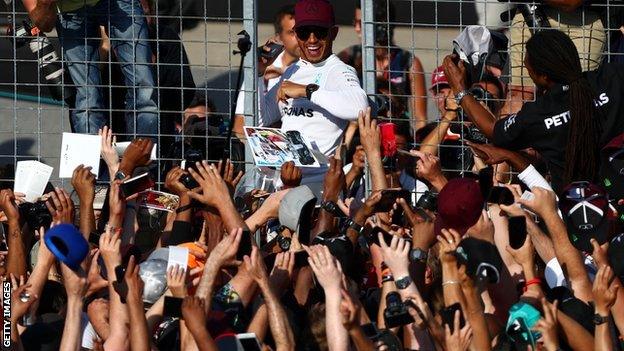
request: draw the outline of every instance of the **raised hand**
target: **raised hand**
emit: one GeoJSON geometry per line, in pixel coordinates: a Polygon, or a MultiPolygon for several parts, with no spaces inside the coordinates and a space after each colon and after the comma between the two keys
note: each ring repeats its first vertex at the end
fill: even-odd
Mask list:
{"type": "Polygon", "coordinates": [[[294,268],[295,260],[295,252],[290,251],[288,252],[282,252],[277,254],[275,259],[274,266],[270,274],[269,279],[271,285],[274,290],[282,292],[286,289],[292,278],[294,268]]]}
{"type": "Polygon", "coordinates": [[[358,117],[358,126],[360,137],[360,141],[366,155],[379,154],[381,153],[381,141],[380,130],[377,124],[376,120],[371,118],[371,109],[370,107],[365,111],[360,111],[358,117]]]}
{"type": "Polygon", "coordinates": [[[436,236],[439,243],[439,252],[440,260],[444,263],[448,263],[456,261],[455,253],[459,244],[461,240],[460,234],[454,229],[441,229],[441,235],[436,236]]]}
{"type": "Polygon", "coordinates": [[[347,290],[343,289],[341,291],[341,296],[342,298],[340,306],[340,311],[342,318],[342,323],[346,330],[350,331],[360,326],[360,317],[362,306],[355,302],[357,299],[352,297],[347,290]]]}
{"type": "Polygon", "coordinates": [[[315,275],[317,280],[326,292],[326,294],[330,293],[338,295],[342,286],[342,278],[343,276],[340,264],[333,255],[332,255],[327,247],[323,245],[315,245],[309,247],[306,249],[309,255],[308,261],[315,275]]]}
{"type": "Polygon", "coordinates": [[[143,289],[144,285],[143,281],[138,274],[140,269],[134,255],[130,257],[125,273],[124,279],[128,288],[127,293],[126,299],[128,303],[133,304],[142,304],[143,289]]]}
{"type": "Polygon", "coordinates": [[[125,151],[120,162],[119,170],[124,172],[128,177],[132,174],[135,168],[147,165],[150,163],[151,152],[154,145],[152,140],[148,138],[137,138],[132,141],[125,151]]]}
{"type": "Polygon", "coordinates": [[[519,199],[518,202],[522,205],[528,208],[540,216],[543,217],[557,212],[556,199],[555,193],[549,190],[539,187],[534,187],[530,190],[534,195],[532,199],[529,200],[525,199],[519,199]]]}
{"type": "Polygon", "coordinates": [[[52,216],[53,223],[57,224],[64,223],[73,223],[74,219],[74,204],[69,194],[63,189],[57,187],[55,190],[45,195],[49,199],[44,203],[52,216]]]}
{"type": "Polygon", "coordinates": [[[165,181],[165,186],[168,190],[179,196],[187,195],[185,194],[192,189],[187,189],[185,185],[180,182],[180,178],[184,175],[189,174],[186,171],[179,167],[174,167],[167,173],[165,181]]]}
{"type": "Polygon", "coordinates": [[[302,176],[301,169],[295,165],[294,161],[288,161],[281,166],[281,170],[280,177],[283,185],[283,189],[293,188],[299,186],[301,182],[302,176]]]}
{"type": "Polygon", "coordinates": [[[444,71],[452,90],[454,94],[456,94],[466,89],[466,70],[464,66],[463,61],[459,60],[458,64],[455,63],[455,59],[457,59],[457,55],[455,54],[445,56],[443,61],[444,71]]]}
{"type": "Polygon", "coordinates": [[[445,350],[452,351],[466,351],[469,347],[472,340],[472,329],[469,323],[466,323],[464,327],[460,329],[460,312],[459,310],[455,312],[454,319],[454,328],[452,333],[451,333],[449,325],[445,323],[445,350]]]}
{"type": "Polygon", "coordinates": [[[528,266],[532,266],[534,259],[534,255],[535,251],[532,242],[531,237],[527,236],[522,246],[517,250],[512,248],[507,244],[506,249],[513,258],[517,263],[524,267],[528,266]]]}
{"type": "Polygon", "coordinates": [[[4,189],[0,191],[0,208],[4,213],[7,218],[7,221],[19,221],[19,217],[20,219],[18,208],[15,201],[15,196],[11,189],[4,189]]]}
{"type": "Polygon", "coordinates": [[[245,256],[244,259],[245,264],[248,273],[255,281],[259,283],[268,281],[268,276],[265,264],[260,255],[259,249],[255,246],[253,246],[250,256],[245,256]]]}
{"type": "Polygon", "coordinates": [[[396,279],[409,275],[409,269],[408,271],[409,262],[408,255],[412,245],[407,241],[397,236],[394,236],[389,246],[386,243],[381,233],[378,233],[380,246],[384,261],[396,279]]]}
{"type": "MultiPolygon", "coordinates": [[[[208,259],[211,264],[215,264],[220,267],[222,266],[237,265],[241,263],[235,259],[240,242],[242,239],[243,232],[241,228],[238,228],[231,231],[229,235],[225,236],[212,250],[208,259]]],[[[251,240],[248,238],[243,238],[246,240],[251,240]]],[[[209,261],[205,264],[208,265],[209,261]]]]}
{"type": "Polygon", "coordinates": [[[98,133],[101,137],[101,155],[108,167],[110,175],[113,176],[119,167],[119,157],[114,147],[116,140],[116,136],[113,136],[112,131],[108,126],[104,126],[103,128],[98,131],[98,133]]]}
{"type": "Polygon", "coordinates": [[[609,265],[602,265],[599,269],[594,281],[592,292],[593,292],[595,309],[597,313],[603,316],[608,315],[611,308],[615,303],[617,296],[617,292],[619,288],[619,284],[611,284],[614,276],[613,271],[609,265]]]}
{"type": "Polygon", "coordinates": [[[92,167],[84,167],[83,165],[79,165],[73,172],[72,176],[71,183],[77,194],[80,201],[83,202],[92,202],[94,198],[95,194],[95,175],[91,173],[92,167]]]}
{"type": "Polygon", "coordinates": [[[189,172],[194,179],[196,180],[200,187],[194,191],[188,192],[190,197],[211,207],[218,208],[223,201],[230,198],[230,193],[227,185],[219,173],[218,169],[213,165],[209,165],[205,160],[201,163],[197,162],[197,171],[196,171],[189,167],[189,172]],[[201,193],[197,192],[201,189],[201,193]]]}
{"type": "Polygon", "coordinates": [[[34,302],[38,299],[38,295],[30,290],[32,284],[23,284],[18,287],[14,289],[11,294],[11,312],[10,317],[13,322],[16,323],[27,313],[34,302]]]}
{"type": "Polygon", "coordinates": [[[223,174],[223,178],[226,183],[232,192],[233,192],[236,187],[242,178],[245,172],[241,171],[235,174],[235,168],[233,164],[230,159],[227,159],[224,166],[222,160],[219,161],[218,166],[218,170],[219,174],[223,174]]]}
{"type": "Polygon", "coordinates": [[[549,351],[554,351],[559,349],[559,345],[557,329],[557,308],[558,300],[551,304],[548,303],[545,298],[542,298],[543,313],[543,317],[537,322],[533,328],[533,330],[540,332],[542,334],[542,338],[545,349],[549,351]]]}
{"type": "Polygon", "coordinates": [[[100,236],[99,245],[99,252],[103,259],[106,267],[109,274],[113,274],[113,271],[116,266],[120,265],[122,261],[121,256],[120,247],[121,243],[120,232],[112,233],[110,226],[107,226],[106,231],[100,236]]]}
{"type": "Polygon", "coordinates": [[[330,166],[325,176],[324,183],[323,196],[325,200],[330,201],[337,201],[343,188],[345,184],[345,175],[342,169],[342,161],[335,158],[330,158],[330,166]]]}
{"type": "Polygon", "coordinates": [[[176,265],[177,266],[170,267],[167,272],[167,285],[173,296],[174,297],[183,298],[187,295],[186,278],[186,273],[184,269],[176,265]]]}

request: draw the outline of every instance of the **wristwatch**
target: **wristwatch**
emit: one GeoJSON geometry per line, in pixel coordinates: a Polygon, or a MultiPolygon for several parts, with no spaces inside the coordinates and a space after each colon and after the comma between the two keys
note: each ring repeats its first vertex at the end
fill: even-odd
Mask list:
{"type": "Polygon", "coordinates": [[[415,248],[410,250],[409,257],[410,262],[417,263],[424,263],[427,261],[428,255],[427,251],[423,250],[419,248],[415,248]]]}
{"type": "Polygon", "coordinates": [[[348,227],[354,230],[360,235],[363,233],[364,229],[364,227],[355,222],[353,219],[349,219],[348,222],[348,227]]]}
{"type": "Polygon", "coordinates": [[[306,96],[308,100],[311,100],[311,96],[313,92],[317,91],[319,89],[319,85],[315,84],[308,84],[306,87],[306,96]]]}
{"type": "Polygon", "coordinates": [[[321,208],[333,215],[333,216],[340,217],[345,216],[335,202],[331,201],[323,201],[321,204],[321,208]]]}
{"type": "Polygon", "coordinates": [[[600,325],[608,321],[609,316],[604,317],[597,313],[593,315],[593,322],[595,326],[600,325]]]}
{"type": "Polygon", "coordinates": [[[119,170],[115,173],[114,178],[116,180],[124,180],[127,176],[123,171],[119,170]]]}
{"type": "Polygon", "coordinates": [[[412,278],[411,280],[410,276],[405,276],[394,280],[396,281],[395,282],[395,284],[397,288],[397,289],[401,290],[405,289],[412,284],[412,278]]]}
{"type": "Polygon", "coordinates": [[[456,97],[454,97],[457,104],[457,105],[461,105],[461,102],[464,97],[468,95],[473,95],[467,90],[463,90],[461,91],[454,96],[456,97]]]}

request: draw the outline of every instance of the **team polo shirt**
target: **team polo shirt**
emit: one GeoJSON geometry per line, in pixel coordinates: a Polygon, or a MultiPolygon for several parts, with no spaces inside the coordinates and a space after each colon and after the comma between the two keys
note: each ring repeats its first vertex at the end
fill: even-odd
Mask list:
{"type": "MultiPolygon", "coordinates": [[[[538,97],[535,102],[526,102],[518,113],[495,122],[493,143],[497,146],[512,150],[519,150],[531,147],[540,153],[547,163],[556,189],[560,189],[565,163],[565,153],[568,136],[568,130],[570,119],[568,89],[568,85],[557,85],[552,89],[538,97]]],[[[597,70],[584,73],[596,95],[594,102],[596,107],[601,111],[601,132],[600,144],[595,147],[600,148],[615,136],[624,132],[624,69],[624,65],[616,64],[604,64],[597,70]]]]}

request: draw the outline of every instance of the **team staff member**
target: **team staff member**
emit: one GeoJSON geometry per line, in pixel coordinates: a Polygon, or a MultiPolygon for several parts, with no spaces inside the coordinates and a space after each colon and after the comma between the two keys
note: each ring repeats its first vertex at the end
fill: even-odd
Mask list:
{"type": "Polygon", "coordinates": [[[525,65],[539,93],[535,101],[525,103],[518,113],[498,121],[465,90],[465,71],[463,64],[455,65],[452,56],[447,56],[444,61],[446,75],[458,101],[469,117],[495,145],[512,150],[520,150],[530,147],[538,151],[547,162],[553,181],[554,188],[560,190],[563,185],[571,181],[580,180],[596,181],[599,168],[599,150],[607,142],[624,131],[624,101],[621,97],[624,92],[624,67],[617,64],[604,64],[597,70],[583,73],[576,47],[567,35],[557,30],[545,30],[533,35],[526,45],[525,65]]]}
{"type": "MultiPolygon", "coordinates": [[[[295,7],[295,31],[301,54],[300,60],[288,68],[282,76],[278,89],[274,89],[268,93],[265,99],[266,104],[265,113],[281,116],[283,131],[297,130],[319,151],[327,156],[331,156],[341,142],[342,136],[350,121],[356,120],[359,112],[368,106],[366,93],[360,86],[355,70],[341,61],[332,51],[332,44],[338,33],[338,28],[335,24],[333,8],[327,0],[300,0],[295,7]]],[[[322,181],[326,168],[321,166],[321,169],[304,169],[303,183],[308,184],[322,181]]]]}
{"type": "MultiPolygon", "coordinates": [[[[294,17],[294,4],[282,7],[275,16],[274,24],[275,34],[278,43],[283,44],[283,50],[266,69],[258,79],[258,121],[257,126],[264,127],[271,127],[280,120],[275,118],[271,119],[264,115],[262,110],[263,100],[268,91],[274,88],[279,81],[282,73],[292,64],[297,61],[300,55],[300,49],[294,31],[295,20],[294,17]]],[[[245,83],[244,81],[237,99],[237,104],[235,114],[234,131],[238,137],[244,138],[244,133],[243,128],[245,123],[244,112],[245,83]]],[[[262,57],[258,59],[264,60],[262,57]]]]}

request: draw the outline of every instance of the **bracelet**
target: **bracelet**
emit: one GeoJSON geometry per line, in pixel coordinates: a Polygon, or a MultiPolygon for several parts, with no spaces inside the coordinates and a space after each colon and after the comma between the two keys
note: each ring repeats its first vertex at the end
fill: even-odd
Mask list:
{"type": "Polygon", "coordinates": [[[381,282],[384,283],[389,282],[393,282],[394,280],[393,276],[391,275],[385,275],[384,277],[383,275],[381,282]]]}
{"type": "Polygon", "coordinates": [[[526,292],[527,291],[529,286],[537,284],[537,285],[541,285],[542,282],[540,278],[534,278],[525,282],[524,287],[524,292],[526,292]]]}
{"type": "Polygon", "coordinates": [[[460,283],[459,281],[453,280],[448,280],[444,282],[443,281],[442,286],[457,284],[459,285],[460,283]]]}
{"type": "Polygon", "coordinates": [[[193,207],[193,204],[191,203],[180,207],[176,209],[176,213],[180,213],[190,209],[193,207]]]}
{"type": "Polygon", "coordinates": [[[115,227],[107,223],[105,227],[105,231],[110,229],[112,235],[113,234],[121,234],[122,230],[122,228],[120,227],[115,227]]]}

